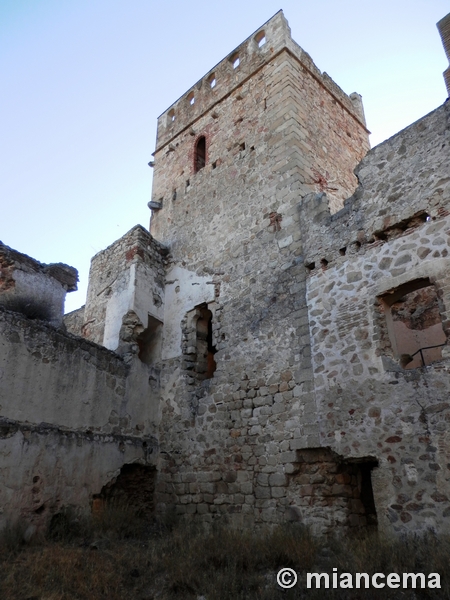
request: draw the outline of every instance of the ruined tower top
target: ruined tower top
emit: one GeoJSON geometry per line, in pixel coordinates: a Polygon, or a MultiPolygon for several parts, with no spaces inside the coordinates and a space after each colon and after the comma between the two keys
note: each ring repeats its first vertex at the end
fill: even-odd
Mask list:
{"type": "MultiPolygon", "coordinates": [[[[437,27],[439,31],[447,58],[450,63],[450,13],[442,19],[437,23],[437,27]]],[[[450,96],[450,65],[443,73],[446,85],[448,96],[450,96]]]]}
{"type": "Polygon", "coordinates": [[[249,78],[253,76],[285,49],[301,63],[302,67],[308,71],[334,98],[340,104],[365,126],[361,100],[359,94],[346,95],[326,73],[322,73],[314,64],[311,58],[291,37],[291,30],[282,10],[280,10],[213,68],[165,111],[158,119],[156,151],[160,150],[183,131],[192,126],[202,115],[216,106],[249,78]]]}
{"type": "Polygon", "coordinates": [[[150,230],[155,239],[170,247],[175,259],[191,259],[191,267],[200,270],[222,262],[228,245],[241,244],[234,234],[237,222],[242,230],[249,232],[271,214],[277,215],[293,209],[302,196],[314,190],[328,192],[333,213],[341,208],[344,200],[352,194],[358,183],[352,171],[370,147],[360,94],[347,95],[328,75],[317,68],[310,57],[293,39],[283,12],[279,11],[198,81],[159,117],[153,165],[154,171],[152,198],[148,206],[152,209],[150,230]]]}

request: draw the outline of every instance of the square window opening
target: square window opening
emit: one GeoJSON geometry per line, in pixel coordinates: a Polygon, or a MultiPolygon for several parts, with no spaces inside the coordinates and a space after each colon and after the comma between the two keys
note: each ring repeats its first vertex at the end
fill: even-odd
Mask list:
{"type": "Polygon", "coordinates": [[[436,288],[428,278],[422,278],[405,284],[380,297],[379,301],[385,316],[387,332],[393,355],[404,369],[413,369],[426,366],[442,359],[442,347],[446,345],[447,337],[443,328],[439,300],[436,288]]]}

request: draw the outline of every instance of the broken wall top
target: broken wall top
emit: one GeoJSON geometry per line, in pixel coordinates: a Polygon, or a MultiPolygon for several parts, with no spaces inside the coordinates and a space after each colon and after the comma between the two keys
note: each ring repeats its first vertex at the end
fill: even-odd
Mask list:
{"type": "Polygon", "coordinates": [[[11,273],[17,269],[27,273],[32,273],[41,274],[54,279],[60,283],[63,287],[68,292],[77,290],[78,272],[75,268],[62,263],[58,263],[44,264],[30,257],[11,248],[0,242],[0,294],[11,285],[11,273]]]}
{"type": "Polygon", "coordinates": [[[385,240],[402,235],[425,221],[446,215],[450,198],[450,179],[448,175],[448,165],[450,161],[450,103],[448,102],[371,150],[355,169],[360,184],[353,195],[345,201],[343,209],[331,216],[326,194],[311,194],[302,201],[299,206],[303,228],[305,251],[305,265],[314,263],[317,267],[324,258],[328,262],[340,259],[345,250],[372,244],[382,244],[385,240]]]}
{"type": "Polygon", "coordinates": [[[1,243],[0,244],[0,303],[8,309],[19,312],[32,319],[37,319],[46,321],[57,327],[62,325],[66,292],[77,290],[78,273],[76,269],[62,263],[50,264],[44,264],[1,243]]]}

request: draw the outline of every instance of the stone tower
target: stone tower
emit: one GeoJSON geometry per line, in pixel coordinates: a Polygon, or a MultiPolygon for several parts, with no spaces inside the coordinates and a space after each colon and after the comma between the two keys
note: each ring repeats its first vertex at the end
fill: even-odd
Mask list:
{"type": "Polygon", "coordinates": [[[161,469],[158,478],[159,505],[162,510],[174,503],[180,513],[195,514],[205,521],[225,512],[238,523],[283,521],[296,493],[295,486],[285,487],[288,475],[294,473],[298,450],[319,447],[318,418],[313,394],[309,331],[305,298],[305,267],[299,223],[299,202],[307,193],[327,191],[331,211],[336,213],[358,185],[353,170],[370,147],[359,94],[346,95],[291,38],[288,24],[281,10],[216,66],[159,117],[154,164],[151,235],[171,250],[166,280],[161,379],[162,390],[161,469]]]}
{"type": "MultiPolygon", "coordinates": [[[[86,306],[62,318],[62,297],[76,285],[76,271],[62,264],[44,265],[0,243],[0,527],[20,516],[41,529],[68,506],[87,512],[120,495],[130,507],[151,516],[174,508],[182,516],[208,522],[223,517],[236,527],[295,520],[321,531],[377,525],[384,533],[450,532],[450,375],[450,101],[368,152],[368,139],[359,95],[346,96],[293,41],[282,12],[278,13],[210,72],[159,118],[150,233],[138,225],[92,259],[86,306]]],[[[438,24],[445,43],[448,31],[448,16],[438,24]]]]}

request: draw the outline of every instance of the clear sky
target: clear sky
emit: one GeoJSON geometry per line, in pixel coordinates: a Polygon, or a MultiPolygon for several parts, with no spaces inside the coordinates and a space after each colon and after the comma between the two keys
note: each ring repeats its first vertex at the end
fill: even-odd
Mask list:
{"type": "Polygon", "coordinates": [[[149,226],[152,170],[147,165],[154,149],[157,116],[271,16],[282,8],[298,44],[311,55],[318,68],[328,73],[347,93],[356,91],[362,94],[372,145],[376,145],[443,103],[447,96],[442,74],[448,65],[435,24],[450,11],[449,0],[284,0],[283,4],[269,0],[190,2],[175,0],[0,0],[0,63],[1,81],[0,104],[0,239],[8,245],[43,262],[65,262],[80,270],[79,291],[68,295],[65,310],[73,310],[85,302],[90,258],[138,223],[149,226]]]}

